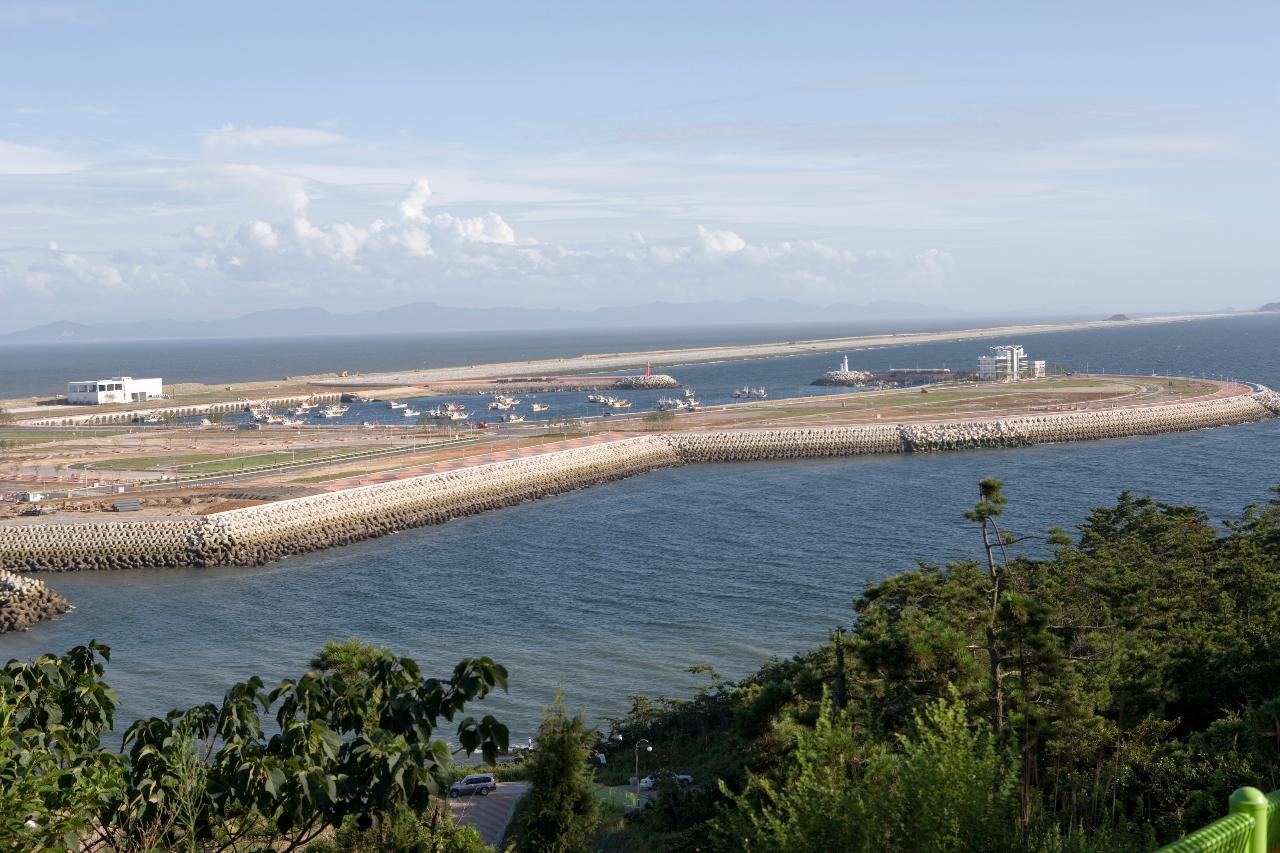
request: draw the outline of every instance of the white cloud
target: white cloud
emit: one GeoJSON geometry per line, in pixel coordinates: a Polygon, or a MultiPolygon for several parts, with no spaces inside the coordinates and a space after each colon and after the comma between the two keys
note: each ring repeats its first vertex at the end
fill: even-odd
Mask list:
{"type": "Polygon", "coordinates": [[[385,306],[421,299],[476,306],[574,304],[583,307],[633,300],[786,295],[815,302],[877,298],[926,283],[946,272],[943,253],[856,252],[813,239],[751,239],[717,225],[697,225],[677,238],[653,238],[630,232],[608,241],[580,244],[539,241],[521,235],[498,213],[430,212],[430,185],[419,179],[389,206],[400,215],[357,222],[343,220],[317,221],[304,207],[278,218],[250,218],[235,226],[207,222],[186,230],[175,245],[146,251],[93,253],[69,250],[67,241],[28,254],[25,264],[11,267],[2,280],[17,284],[30,298],[97,309],[108,303],[114,311],[177,301],[187,309],[235,313],[227,306],[314,303],[346,308],[385,306]]]}
{"type": "Polygon", "coordinates": [[[340,134],[317,129],[274,126],[261,128],[237,127],[228,123],[206,135],[202,141],[209,148],[215,150],[234,150],[255,149],[260,150],[310,148],[333,146],[346,144],[349,140],[340,134]]]}
{"type": "Polygon", "coordinates": [[[400,214],[403,219],[414,221],[426,221],[425,207],[432,193],[428,180],[424,178],[416,181],[411,187],[398,206],[400,214]]]}
{"type": "Polygon", "coordinates": [[[742,251],[747,246],[746,241],[733,231],[708,229],[699,224],[698,235],[700,244],[704,252],[710,255],[724,255],[742,251]]]}

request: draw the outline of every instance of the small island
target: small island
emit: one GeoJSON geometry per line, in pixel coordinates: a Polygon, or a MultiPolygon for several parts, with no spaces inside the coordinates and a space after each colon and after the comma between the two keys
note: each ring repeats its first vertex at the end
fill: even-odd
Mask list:
{"type": "Polygon", "coordinates": [[[1265,304],[1258,309],[1261,312],[1280,312],[1280,301],[1275,302],[1270,302],[1265,304]]]}
{"type": "Polygon", "coordinates": [[[1125,314],[1121,313],[1117,313],[1112,315],[1107,318],[1108,321],[1127,322],[1132,319],[1125,314]]]}

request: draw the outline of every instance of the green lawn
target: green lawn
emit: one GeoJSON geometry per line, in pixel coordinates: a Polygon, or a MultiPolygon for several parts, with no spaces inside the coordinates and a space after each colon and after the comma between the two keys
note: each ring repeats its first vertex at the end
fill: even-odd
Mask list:
{"type": "Polygon", "coordinates": [[[84,430],[47,432],[18,431],[0,430],[0,446],[7,447],[14,447],[80,438],[92,438],[122,434],[127,431],[122,429],[88,429],[84,430]]]}
{"type": "Polygon", "coordinates": [[[87,468],[99,470],[133,470],[168,469],[186,466],[192,464],[234,458],[228,454],[190,454],[186,455],[130,457],[100,461],[89,464],[87,468]]]}
{"type": "Polygon", "coordinates": [[[301,462],[323,458],[331,458],[337,460],[352,456],[361,455],[372,450],[379,450],[384,448],[367,447],[361,451],[337,452],[331,449],[306,450],[294,452],[277,452],[246,456],[216,458],[211,460],[178,466],[175,470],[190,473],[221,473],[251,468],[294,462],[301,462]]]}

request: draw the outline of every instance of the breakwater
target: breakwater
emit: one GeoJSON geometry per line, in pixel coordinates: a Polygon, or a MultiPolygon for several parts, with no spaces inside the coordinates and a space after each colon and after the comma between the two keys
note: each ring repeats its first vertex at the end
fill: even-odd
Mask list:
{"type": "Polygon", "coordinates": [[[71,607],[68,601],[39,580],[0,568],[0,634],[10,631],[25,630],[42,621],[67,612],[71,607]]]}
{"type": "Polygon", "coordinates": [[[623,478],[664,467],[715,462],[753,461],[1020,446],[1182,431],[1243,423],[1280,415],[1280,396],[1263,387],[1250,394],[1142,407],[942,423],[748,429],[647,435],[218,513],[200,517],[78,523],[26,523],[0,526],[0,566],[23,571],[65,571],[187,566],[255,565],[310,551],[332,547],[623,478]]]}
{"type": "Polygon", "coordinates": [[[650,374],[646,375],[626,376],[620,378],[611,385],[612,390],[648,390],[671,389],[680,387],[680,382],[670,375],[662,374],[650,374]]]}

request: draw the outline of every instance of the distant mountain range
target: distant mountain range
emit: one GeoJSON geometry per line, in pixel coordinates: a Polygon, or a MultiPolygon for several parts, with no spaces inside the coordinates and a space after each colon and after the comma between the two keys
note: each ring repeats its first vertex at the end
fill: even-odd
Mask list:
{"type": "Polygon", "coordinates": [[[1260,307],[1258,310],[1262,312],[1280,312],[1280,302],[1270,302],[1260,307]]]}
{"type": "Polygon", "coordinates": [[[752,299],[734,302],[722,301],[690,303],[658,302],[635,306],[602,308],[589,311],[503,307],[479,309],[449,307],[425,301],[377,311],[341,315],[319,307],[267,310],[221,320],[163,320],[89,324],[60,321],[0,335],[0,344],[322,336],[477,331],[540,330],[599,327],[603,328],[806,322],[878,322],[900,320],[922,321],[965,317],[965,313],[909,303],[882,301],[861,305],[847,303],[819,306],[791,300],[752,299]]]}

